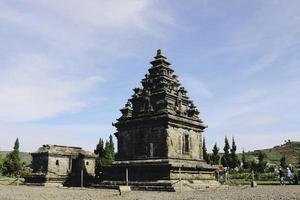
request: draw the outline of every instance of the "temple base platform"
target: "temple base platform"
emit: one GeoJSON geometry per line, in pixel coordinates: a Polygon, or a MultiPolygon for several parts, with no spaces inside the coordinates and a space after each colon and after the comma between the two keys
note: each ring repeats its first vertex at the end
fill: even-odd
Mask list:
{"type": "Polygon", "coordinates": [[[112,166],[104,168],[103,177],[104,181],[95,187],[116,189],[122,185],[127,185],[131,186],[132,190],[142,190],[165,191],[189,191],[210,188],[216,188],[221,186],[215,179],[215,168],[207,164],[203,161],[198,160],[164,159],[149,159],[147,160],[115,161],[112,166]]]}

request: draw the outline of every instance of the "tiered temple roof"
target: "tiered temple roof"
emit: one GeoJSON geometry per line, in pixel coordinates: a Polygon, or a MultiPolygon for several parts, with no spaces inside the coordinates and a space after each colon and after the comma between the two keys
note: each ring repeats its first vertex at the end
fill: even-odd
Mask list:
{"type": "Polygon", "coordinates": [[[203,128],[206,127],[198,117],[199,111],[187,95],[187,92],[184,87],[182,87],[178,79],[177,75],[174,74],[174,70],[171,68],[171,64],[163,53],[161,49],[159,49],[153,61],[150,62],[152,65],[145,76],[141,81],[142,87],[135,88],[131,99],[129,99],[124,108],[121,109],[122,115],[118,120],[120,122],[136,118],[166,114],[170,116],[175,116],[183,118],[200,123],[203,128]]]}
{"type": "Polygon", "coordinates": [[[34,155],[43,154],[54,155],[71,156],[75,156],[82,155],[86,157],[95,157],[95,154],[92,153],[84,150],[80,147],[76,147],[57,145],[52,145],[46,144],[39,148],[36,152],[30,154],[34,155]]]}

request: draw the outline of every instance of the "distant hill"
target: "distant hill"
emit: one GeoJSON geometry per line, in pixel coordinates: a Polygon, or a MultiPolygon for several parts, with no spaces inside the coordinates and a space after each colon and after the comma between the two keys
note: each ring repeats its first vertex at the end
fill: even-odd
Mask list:
{"type": "MultiPolygon", "coordinates": [[[[30,164],[32,159],[31,155],[29,153],[25,152],[20,152],[20,158],[22,163],[25,162],[26,164],[30,164]]],[[[7,153],[8,155],[9,151],[0,151],[0,153],[2,156],[3,159],[6,155],[7,153]]]]}
{"type": "Polygon", "coordinates": [[[299,163],[300,159],[300,141],[288,141],[284,144],[275,146],[273,148],[258,150],[256,150],[252,152],[248,152],[245,154],[249,156],[247,157],[254,157],[260,151],[261,151],[267,155],[267,159],[268,159],[270,163],[274,163],[278,164],[280,163],[280,159],[284,156],[286,157],[286,160],[288,164],[292,164],[294,165],[299,163]]]}

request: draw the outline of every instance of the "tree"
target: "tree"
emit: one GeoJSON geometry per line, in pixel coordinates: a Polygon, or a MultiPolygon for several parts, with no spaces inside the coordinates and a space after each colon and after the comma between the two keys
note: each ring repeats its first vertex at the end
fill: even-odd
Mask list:
{"type": "Polygon", "coordinates": [[[95,171],[96,175],[99,175],[102,170],[104,155],[104,142],[102,138],[100,138],[95,150],[94,151],[94,152],[97,156],[95,162],[95,171]]]}
{"type": "Polygon", "coordinates": [[[104,142],[102,138],[100,138],[95,150],[94,151],[95,154],[99,156],[97,157],[103,157],[104,153],[104,142]]]}
{"type": "Polygon", "coordinates": [[[255,160],[256,159],[253,159],[250,164],[250,167],[251,171],[257,171],[257,164],[255,160]]]}
{"type": "Polygon", "coordinates": [[[17,138],[14,145],[14,151],[18,152],[19,154],[19,139],[17,138]]]}
{"type": "Polygon", "coordinates": [[[230,146],[227,138],[225,135],[225,145],[223,149],[224,151],[224,155],[222,157],[221,162],[224,167],[230,167],[231,165],[231,158],[230,154],[229,150],[230,152],[230,146]]]}
{"type": "Polygon", "coordinates": [[[109,150],[111,154],[112,160],[114,160],[115,153],[114,148],[113,138],[111,134],[109,137],[109,150]]]}
{"type": "Polygon", "coordinates": [[[97,155],[96,162],[96,170],[95,168],[96,174],[98,174],[102,171],[103,167],[103,166],[107,166],[111,165],[112,161],[114,160],[115,154],[114,149],[114,145],[112,135],[110,135],[109,138],[109,140],[105,142],[105,144],[104,146],[104,142],[102,138],[100,138],[95,150],[94,149],[94,153],[97,155]]]}
{"type": "Polygon", "coordinates": [[[219,163],[220,158],[219,151],[219,147],[218,149],[217,144],[215,144],[212,151],[213,151],[213,153],[211,157],[211,164],[216,165],[220,164],[219,163]]]}
{"type": "Polygon", "coordinates": [[[206,138],[203,138],[203,143],[202,148],[203,154],[203,158],[208,164],[210,162],[210,158],[207,152],[206,144],[205,139],[206,138]]]}
{"type": "Polygon", "coordinates": [[[1,152],[0,154],[0,175],[1,175],[3,164],[3,160],[1,152]]]}
{"type": "Polygon", "coordinates": [[[282,156],[280,160],[280,166],[285,169],[288,165],[287,166],[286,157],[284,156],[282,156]]]}
{"type": "Polygon", "coordinates": [[[16,174],[15,173],[21,169],[21,165],[19,153],[19,142],[18,138],[17,138],[14,145],[13,151],[8,154],[4,160],[3,165],[3,174],[8,176],[12,176],[16,174]]]}
{"type": "Polygon", "coordinates": [[[105,145],[104,154],[104,165],[108,166],[111,165],[111,164],[114,159],[115,152],[114,151],[114,146],[111,135],[109,141],[106,141],[105,145]]]}
{"type": "Polygon", "coordinates": [[[249,164],[246,159],[246,155],[244,149],[243,149],[242,153],[242,157],[243,169],[247,169],[249,166],[249,164]]]}
{"type": "Polygon", "coordinates": [[[232,145],[230,157],[231,161],[230,164],[232,165],[229,167],[234,168],[235,168],[239,166],[240,164],[240,162],[237,155],[236,154],[237,147],[235,143],[234,136],[232,139],[232,145]]]}
{"type": "Polygon", "coordinates": [[[258,158],[257,171],[260,172],[264,172],[264,171],[266,167],[267,162],[265,161],[266,157],[266,154],[261,151],[259,151],[258,154],[258,158]]]}

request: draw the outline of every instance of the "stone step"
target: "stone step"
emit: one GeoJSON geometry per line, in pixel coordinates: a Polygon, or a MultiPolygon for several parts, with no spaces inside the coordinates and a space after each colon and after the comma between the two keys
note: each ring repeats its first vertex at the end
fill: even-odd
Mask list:
{"type": "MultiPolygon", "coordinates": [[[[129,185],[132,186],[172,186],[172,183],[170,182],[129,182],[129,185]]],[[[126,183],[124,181],[120,182],[111,182],[105,181],[100,184],[102,185],[126,185],[126,183]]]]}
{"type": "MultiPolygon", "coordinates": [[[[151,183],[136,183],[134,184],[130,184],[132,190],[141,191],[160,191],[175,192],[175,190],[171,184],[154,183],[150,184],[151,183]]],[[[125,185],[123,184],[110,184],[106,182],[101,184],[95,184],[91,186],[93,187],[103,189],[118,189],[120,185],[125,185]]]]}
{"type": "Polygon", "coordinates": [[[171,192],[175,192],[175,189],[171,186],[165,186],[167,187],[159,186],[132,186],[132,188],[131,186],[132,190],[143,191],[160,191],[171,192]]]}

